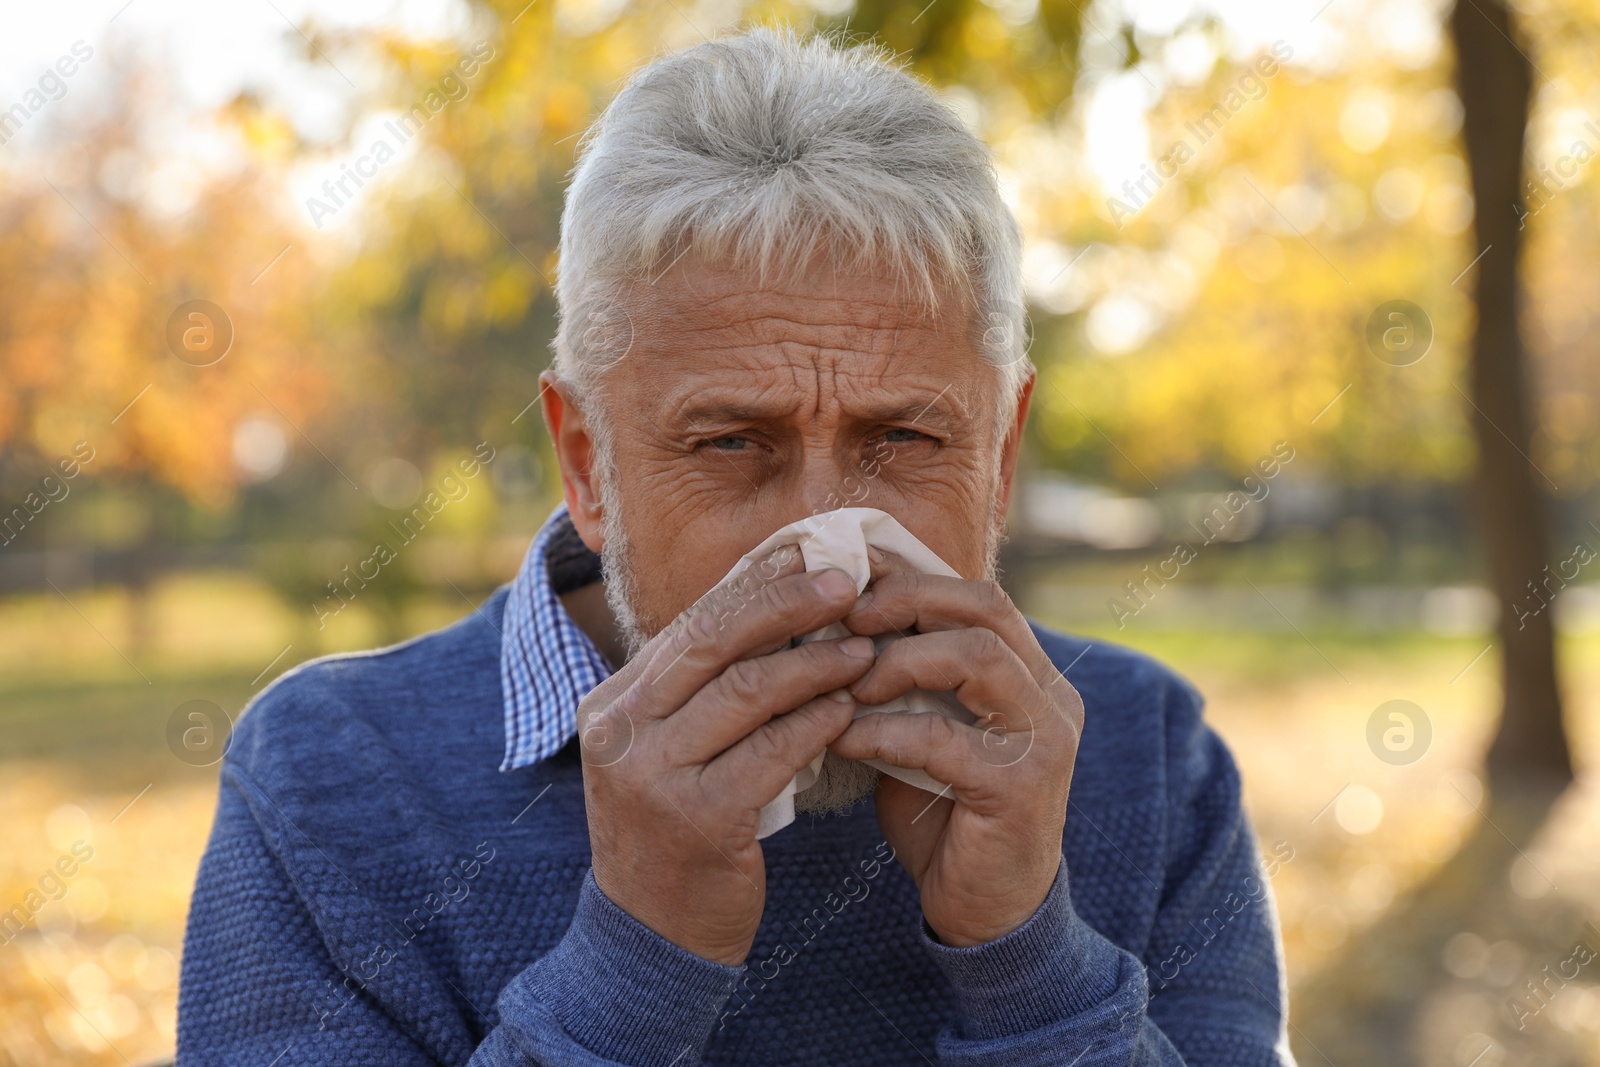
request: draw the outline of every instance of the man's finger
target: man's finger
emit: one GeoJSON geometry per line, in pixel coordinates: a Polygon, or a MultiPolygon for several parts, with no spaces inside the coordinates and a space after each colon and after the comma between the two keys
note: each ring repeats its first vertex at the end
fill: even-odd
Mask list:
{"type": "Polygon", "coordinates": [[[929,632],[977,627],[994,631],[1030,669],[1035,680],[1042,685],[1055,682],[1058,672],[1041,648],[1026,619],[1004,591],[992,582],[981,582],[896,568],[869,586],[843,621],[852,632],[866,634],[929,632]]]}
{"type": "Polygon", "coordinates": [[[991,630],[965,629],[913,635],[888,644],[880,651],[870,670],[849,688],[861,705],[884,704],[914,689],[953,690],[957,699],[985,725],[1012,731],[1028,730],[1043,725],[1040,712],[1049,702],[1023,663],[991,630]]]}
{"type": "MultiPolygon", "coordinates": [[[[679,637],[683,628],[704,613],[711,613],[724,626],[752,602],[761,586],[805,571],[804,559],[797,545],[785,544],[776,547],[765,556],[753,562],[726,582],[712,588],[673,620],[653,639],[652,644],[665,644],[679,637]]],[[[640,670],[646,670],[653,661],[655,651],[652,647],[651,655],[639,657],[640,670]]],[[[783,647],[779,644],[767,651],[783,647]]]]}
{"type": "Polygon", "coordinates": [[[713,794],[736,798],[740,807],[747,805],[757,809],[774,800],[791,779],[849,726],[856,704],[843,689],[812,699],[791,712],[770,720],[706,765],[703,778],[713,794]]]}
{"type": "Polygon", "coordinates": [[[876,653],[870,637],[853,636],[838,640],[819,640],[761,657],[735,661],[662,724],[663,736],[673,762],[682,765],[705,764],[749,735],[752,731],[823,693],[846,687],[869,669],[876,653]]]}
{"type": "Polygon", "coordinates": [[[836,621],[847,611],[856,591],[853,580],[842,571],[830,569],[815,572],[791,574],[771,580],[757,576],[747,588],[706,598],[685,612],[669,634],[654,650],[633,684],[616,701],[622,712],[633,722],[665,718],[680,709],[699,690],[732,663],[765,649],[780,648],[796,636],[809,633],[836,621]]]}
{"type": "Polygon", "coordinates": [[[826,747],[837,755],[852,760],[880,759],[896,767],[923,770],[933,778],[948,785],[960,802],[985,813],[989,802],[1000,796],[1004,768],[985,757],[982,731],[936,714],[876,714],[862,715],[826,747]]]}
{"type": "Polygon", "coordinates": [[[912,574],[919,573],[917,569],[896,552],[874,546],[868,546],[869,583],[891,574],[900,573],[912,574]]]}

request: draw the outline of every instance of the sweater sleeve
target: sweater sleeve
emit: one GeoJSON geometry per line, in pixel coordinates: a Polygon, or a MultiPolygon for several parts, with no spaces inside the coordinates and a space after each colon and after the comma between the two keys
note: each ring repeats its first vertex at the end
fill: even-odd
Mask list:
{"type": "Polygon", "coordinates": [[[200,867],[191,906],[180,984],[177,1061],[184,1067],[246,1063],[335,1067],[381,1062],[396,1067],[454,1064],[488,1067],[519,1065],[608,1067],[695,1064],[741,971],[691,954],[651,931],[604,896],[588,871],[573,920],[559,945],[519,973],[498,995],[491,1028],[476,1041],[464,1013],[484,1013],[444,979],[403,948],[340,967],[342,930],[354,925],[359,902],[341,898],[352,885],[332,871],[338,889],[312,888],[317,880],[292,877],[272,844],[280,828],[262,825],[246,795],[254,785],[235,769],[224,772],[212,836],[200,867]]]}
{"type": "Polygon", "coordinates": [[[493,1063],[678,1065],[696,1064],[744,968],[727,966],[695,955],[660,936],[610,900],[597,885],[592,868],[586,872],[579,902],[568,932],[557,947],[528,967],[503,990],[498,1002],[505,1047],[520,1050],[528,1059],[495,1059],[493,1063]]]}
{"type": "Polygon", "coordinates": [[[1141,958],[1100,935],[1073,910],[1065,859],[1045,900],[1024,925],[991,942],[969,947],[944,946],[923,923],[922,941],[956,992],[962,1019],[941,1031],[937,1048],[943,1067],[1107,1067],[1111,1065],[1213,1065],[1231,1067],[1294,1067],[1286,1036],[1282,961],[1275,914],[1250,826],[1241,806],[1238,772],[1224,744],[1200,718],[1199,695],[1176,677],[1166,688],[1169,782],[1167,863],[1159,908],[1141,958]]]}

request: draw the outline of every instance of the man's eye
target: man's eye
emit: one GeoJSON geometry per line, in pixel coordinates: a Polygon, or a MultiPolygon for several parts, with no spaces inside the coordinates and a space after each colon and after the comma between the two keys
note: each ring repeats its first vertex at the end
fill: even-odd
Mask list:
{"type": "Polygon", "coordinates": [[[743,450],[749,443],[748,439],[731,435],[711,439],[706,443],[719,450],[743,450]]]}
{"type": "Polygon", "coordinates": [[[894,428],[885,432],[884,439],[896,443],[904,443],[913,441],[928,436],[920,432],[907,428],[894,428]]]}

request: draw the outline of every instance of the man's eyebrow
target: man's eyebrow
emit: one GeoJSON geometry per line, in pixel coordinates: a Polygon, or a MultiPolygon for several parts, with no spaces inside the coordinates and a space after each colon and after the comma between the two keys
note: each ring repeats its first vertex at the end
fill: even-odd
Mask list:
{"type": "Polygon", "coordinates": [[[873,412],[868,417],[887,422],[904,422],[910,426],[920,426],[946,430],[952,427],[957,420],[953,414],[937,404],[942,396],[943,392],[928,402],[918,401],[892,408],[884,409],[873,412]]]}
{"type": "MultiPolygon", "coordinates": [[[[726,401],[704,400],[685,404],[675,411],[676,420],[692,425],[702,423],[755,423],[781,418],[790,413],[790,408],[777,405],[764,405],[726,401]]],[[[942,392],[928,401],[917,400],[891,406],[875,407],[869,404],[848,411],[850,417],[863,421],[896,422],[948,431],[958,420],[952,413],[938,404],[942,392]]]]}
{"type": "Polygon", "coordinates": [[[703,400],[696,403],[686,403],[677,408],[675,414],[676,420],[690,424],[709,422],[717,423],[760,422],[779,418],[788,413],[783,407],[774,405],[761,405],[728,401],[703,400]]]}

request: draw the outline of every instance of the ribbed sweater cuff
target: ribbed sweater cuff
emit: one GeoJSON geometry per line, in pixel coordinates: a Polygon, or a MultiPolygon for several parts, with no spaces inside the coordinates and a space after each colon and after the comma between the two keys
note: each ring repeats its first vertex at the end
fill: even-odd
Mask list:
{"type": "Polygon", "coordinates": [[[563,941],[518,976],[526,991],[547,1007],[572,1039],[599,1058],[636,1067],[696,1064],[719,1015],[745,970],[704,959],[668,941],[611,901],[597,885],[591,868],[586,872],[573,918],[563,941]]]}
{"type": "Polygon", "coordinates": [[[1066,865],[1063,859],[1049,893],[1034,914],[1020,927],[992,941],[965,947],[948,946],[934,940],[924,919],[921,935],[924,945],[955,990],[963,1015],[962,1035],[969,1040],[988,1040],[1030,1032],[1082,1013],[1109,998],[1117,988],[1120,950],[1076,915],[1070,900],[1066,865]]]}

